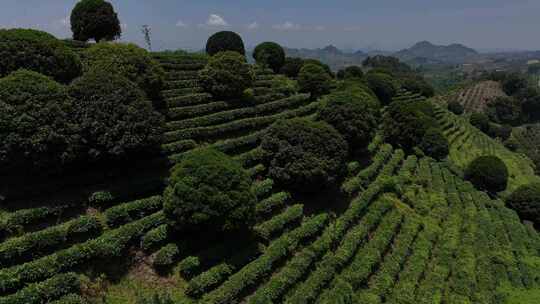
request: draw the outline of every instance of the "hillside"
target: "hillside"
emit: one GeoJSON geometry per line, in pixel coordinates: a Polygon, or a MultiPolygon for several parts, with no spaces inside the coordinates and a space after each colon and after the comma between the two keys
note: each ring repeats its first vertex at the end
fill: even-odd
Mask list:
{"type": "Polygon", "coordinates": [[[487,80],[478,82],[459,90],[456,90],[442,97],[440,100],[446,103],[456,101],[462,104],[466,113],[482,112],[485,110],[488,103],[498,97],[503,97],[507,96],[502,89],[501,85],[499,82],[487,80]]]}
{"type": "MultiPolygon", "coordinates": [[[[151,296],[155,292],[168,293],[178,303],[357,303],[409,303],[471,303],[499,303],[522,297],[533,303],[539,291],[540,269],[540,237],[531,225],[522,224],[514,211],[505,207],[503,202],[478,191],[461,177],[461,169],[476,155],[494,153],[506,161],[511,171],[510,190],[529,180],[537,179],[528,160],[507,150],[501,145],[484,136],[466,122],[439,108],[436,118],[444,123],[451,146],[450,162],[439,162],[427,157],[408,156],[376,137],[370,146],[370,162],[350,159],[348,176],[340,185],[346,196],[346,209],[341,211],[311,210],[309,200],[294,199],[268,179],[259,146],[262,130],[280,118],[313,117],[321,100],[310,100],[306,94],[286,95],[272,86],[273,72],[258,68],[254,92],[255,105],[215,100],[202,90],[196,76],[208,59],[200,56],[159,53],[153,55],[166,70],[167,130],[162,148],[171,165],[180,160],[183,153],[200,146],[211,146],[232,156],[243,164],[254,178],[253,190],[258,198],[255,235],[215,236],[203,239],[198,235],[181,235],[177,240],[169,237],[163,211],[162,185],[150,195],[138,195],[138,187],[123,189],[134,193],[129,200],[113,199],[99,209],[86,209],[83,214],[62,213],[59,209],[40,206],[2,213],[3,241],[0,245],[0,303],[21,303],[31,295],[34,303],[76,303],[77,294],[108,303],[134,303],[139,295],[151,296]],[[158,256],[166,256],[172,247],[179,249],[164,266],[155,266],[158,256]],[[66,302],[48,302],[62,298],[66,302]]],[[[424,100],[420,95],[402,91],[394,100],[424,100]]]]}
{"type": "Polygon", "coordinates": [[[443,45],[435,45],[425,40],[414,45],[410,48],[402,50],[393,55],[406,62],[416,62],[426,64],[435,64],[439,63],[444,64],[460,64],[472,61],[478,58],[478,52],[461,44],[453,44],[445,46],[443,45]]]}

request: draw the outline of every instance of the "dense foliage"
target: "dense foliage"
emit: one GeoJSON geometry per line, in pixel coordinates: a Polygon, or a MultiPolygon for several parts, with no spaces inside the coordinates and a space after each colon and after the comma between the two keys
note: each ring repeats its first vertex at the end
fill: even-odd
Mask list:
{"type": "Polygon", "coordinates": [[[419,147],[426,155],[438,160],[442,160],[448,156],[449,152],[449,144],[446,138],[439,129],[433,128],[427,130],[423,137],[419,147]]]}
{"type": "Polygon", "coordinates": [[[433,97],[435,95],[435,91],[433,87],[425,81],[422,77],[414,76],[408,76],[401,79],[401,86],[406,90],[412,92],[417,93],[427,98],[433,97]]]}
{"type": "Polygon", "coordinates": [[[366,82],[368,86],[376,95],[380,101],[384,105],[388,105],[392,100],[396,93],[396,89],[392,77],[386,74],[378,73],[368,73],[365,77],[366,82]]]}
{"type": "Polygon", "coordinates": [[[199,78],[202,85],[205,90],[210,93],[216,98],[231,99],[241,97],[244,91],[253,85],[254,78],[254,74],[251,68],[247,62],[244,56],[236,52],[228,51],[216,54],[211,58],[205,68],[199,72],[199,78]]]}
{"type": "Polygon", "coordinates": [[[323,68],[328,75],[332,78],[334,77],[334,75],[329,66],[330,65],[325,64],[319,60],[315,59],[304,59],[303,61],[303,65],[306,65],[311,64],[319,66],[323,68]]]}
{"type": "Polygon", "coordinates": [[[263,42],[254,49],[253,56],[257,63],[264,66],[268,66],[270,68],[276,73],[278,73],[285,63],[285,52],[282,47],[278,44],[274,42],[263,42]]]}
{"type": "Polygon", "coordinates": [[[499,138],[503,141],[507,140],[511,135],[512,133],[512,127],[508,125],[503,125],[492,123],[489,124],[489,129],[487,132],[488,135],[493,138],[499,138]]]}
{"type": "Polygon", "coordinates": [[[71,113],[73,109],[73,104],[64,87],[48,77],[35,72],[24,70],[20,70],[0,79],[0,136],[2,140],[0,144],[0,165],[5,169],[12,167],[57,167],[73,160],[76,156],[77,134],[77,129],[72,121],[71,113]]]}
{"type": "Polygon", "coordinates": [[[84,52],[84,62],[85,70],[94,69],[102,69],[119,74],[136,83],[147,95],[151,100],[158,100],[161,98],[160,93],[164,86],[164,77],[165,73],[163,69],[151,56],[147,51],[133,44],[117,43],[109,43],[105,42],[96,44],[91,47],[84,52]]]}
{"type": "Polygon", "coordinates": [[[302,67],[298,76],[298,83],[300,92],[310,93],[312,96],[312,98],[317,98],[321,96],[330,92],[331,79],[327,72],[321,66],[313,64],[307,64],[302,67]]]}
{"type": "Polygon", "coordinates": [[[339,132],[340,132],[353,150],[366,147],[370,143],[378,125],[378,109],[370,99],[368,94],[366,94],[367,100],[363,99],[357,95],[345,91],[334,93],[326,97],[325,101],[318,114],[318,119],[326,122],[335,128],[339,132]]]}
{"type": "Polygon", "coordinates": [[[81,74],[82,67],[78,56],[53,36],[47,33],[35,30],[25,29],[0,29],[0,77],[6,76],[10,73],[19,69],[25,69],[35,71],[45,75],[53,77],[56,81],[67,83],[81,74]]]}
{"type": "Polygon", "coordinates": [[[499,158],[495,156],[481,156],[472,161],[468,166],[465,172],[465,178],[471,182],[477,189],[494,193],[504,191],[507,186],[509,173],[505,163],[499,158]]]}
{"type": "Polygon", "coordinates": [[[211,56],[221,52],[229,51],[233,51],[245,56],[245,49],[243,41],[241,37],[237,33],[230,31],[222,31],[216,33],[209,38],[206,45],[206,53],[211,56]]]}
{"type": "Polygon", "coordinates": [[[76,5],[72,11],[70,19],[71,23],[71,27],[73,34],[73,40],[86,41],[93,39],[97,42],[104,40],[114,40],[120,37],[122,31],[119,19],[111,3],[103,0],[81,0],[76,5]]]}
{"type": "Polygon", "coordinates": [[[522,103],[515,98],[511,97],[499,97],[487,104],[486,112],[490,120],[502,124],[514,124],[519,123],[522,113],[521,104],[522,103]]]}
{"type": "Polygon", "coordinates": [[[410,67],[406,64],[400,61],[398,58],[390,56],[376,55],[377,56],[367,57],[363,62],[363,66],[368,67],[374,69],[384,70],[388,73],[395,74],[410,74],[412,71],[410,67]]]}
{"type": "Polygon", "coordinates": [[[222,153],[212,149],[200,149],[188,153],[183,157],[181,162],[174,167],[171,172],[170,182],[164,193],[164,210],[170,225],[178,229],[190,229],[230,230],[244,227],[249,224],[254,217],[256,198],[250,189],[251,181],[247,173],[241,165],[222,153]]]}
{"type": "Polygon", "coordinates": [[[360,78],[362,78],[364,75],[362,68],[358,66],[348,66],[350,67],[346,67],[343,71],[343,79],[360,78]]]}
{"type": "Polygon", "coordinates": [[[503,90],[507,95],[511,96],[516,94],[517,93],[521,90],[526,88],[527,86],[527,79],[521,75],[516,73],[510,73],[512,74],[507,74],[502,81],[502,84],[503,90]]]}
{"type": "Polygon", "coordinates": [[[452,101],[448,103],[447,107],[449,111],[457,115],[460,115],[464,113],[464,108],[462,104],[456,101],[452,101]]]}
{"type": "Polygon", "coordinates": [[[524,185],[520,187],[516,190],[507,198],[506,203],[509,207],[515,210],[519,215],[522,220],[526,220],[531,221],[536,225],[540,225],[540,184],[536,183],[534,184],[524,185]]]}
{"type": "Polygon", "coordinates": [[[284,64],[280,70],[280,73],[285,75],[291,78],[297,78],[299,73],[301,69],[304,64],[304,60],[302,58],[298,58],[286,57],[284,64]]]}
{"type": "Polygon", "coordinates": [[[481,113],[474,113],[470,115],[469,121],[473,126],[486,133],[488,132],[490,127],[489,123],[489,119],[485,114],[481,113]]]}
{"type": "Polygon", "coordinates": [[[100,69],[93,69],[74,81],[69,88],[69,93],[75,104],[73,117],[79,126],[81,139],[84,143],[86,156],[93,160],[107,158],[118,158],[128,153],[145,152],[152,150],[161,143],[164,119],[160,114],[154,111],[150,102],[146,101],[144,94],[137,85],[119,74],[100,69]]]}
{"type": "Polygon", "coordinates": [[[426,101],[408,102],[410,101],[396,101],[389,105],[383,117],[383,133],[385,137],[389,142],[406,150],[410,151],[421,143],[427,131],[432,128],[437,128],[438,124],[433,117],[435,116],[433,106],[430,102],[426,101]]]}
{"type": "Polygon", "coordinates": [[[344,173],[348,147],[346,142],[336,129],[324,122],[316,122],[305,119],[298,118],[289,120],[282,120],[275,123],[268,129],[263,137],[261,146],[267,157],[269,172],[269,176],[283,185],[299,192],[315,192],[336,181],[344,173]]]}

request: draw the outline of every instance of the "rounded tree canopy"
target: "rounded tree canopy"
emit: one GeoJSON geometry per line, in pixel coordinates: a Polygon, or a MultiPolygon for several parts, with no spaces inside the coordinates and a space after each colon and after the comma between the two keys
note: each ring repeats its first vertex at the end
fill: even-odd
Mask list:
{"type": "Polygon", "coordinates": [[[84,66],[85,70],[96,69],[104,69],[121,75],[136,83],[147,95],[151,100],[157,100],[161,98],[161,90],[163,89],[165,81],[165,72],[156,60],[153,59],[148,51],[133,44],[127,43],[115,43],[104,42],[98,43],[84,51],[84,66]]]}
{"type": "Polygon", "coordinates": [[[349,66],[344,69],[344,79],[355,78],[362,78],[364,74],[362,68],[358,66],[349,66]]]}
{"type": "Polygon", "coordinates": [[[368,145],[372,138],[378,125],[378,109],[375,102],[369,93],[361,94],[355,91],[355,94],[345,91],[341,91],[329,95],[324,98],[325,101],[318,113],[318,119],[324,121],[332,126],[339,132],[340,132],[348,143],[350,148],[354,150],[364,148],[368,145]]]}
{"type": "Polygon", "coordinates": [[[449,152],[449,145],[448,140],[444,136],[440,130],[436,128],[431,128],[426,131],[419,146],[420,148],[426,155],[438,160],[442,160],[448,156],[449,152]]]}
{"type": "Polygon", "coordinates": [[[465,178],[470,181],[477,189],[494,193],[503,191],[506,189],[509,175],[508,170],[504,162],[499,158],[495,156],[481,156],[472,161],[467,168],[465,174],[465,178]]]}
{"type": "Polygon", "coordinates": [[[392,144],[400,147],[406,150],[410,151],[421,143],[426,133],[429,129],[438,127],[438,123],[433,117],[435,116],[433,106],[430,102],[426,101],[408,102],[410,101],[395,101],[388,106],[383,118],[383,133],[385,138],[392,144]]]}
{"type": "Polygon", "coordinates": [[[301,58],[286,57],[285,62],[282,68],[281,67],[280,73],[281,73],[291,78],[297,78],[299,73],[301,69],[304,64],[304,60],[301,58]]]}
{"type": "Polygon", "coordinates": [[[128,154],[136,154],[152,152],[158,148],[162,140],[164,124],[164,118],[158,113],[154,111],[150,102],[146,100],[145,95],[137,85],[118,73],[112,73],[108,70],[96,68],[87,72],[81,77],[75,80],[69,87],[69,94],[75,100],[74,117],[81,130],[81,136],[85,146],[87,156],[90,160],[109,159],[118,159],[128,154]]]}
{"type": "Polygon", "coordinates": [[[218,231],[238,229],[248,225],[254,218],[254,207],[257,200],[251,190],[251,179],[243,167],[226,155],[213,149],[205,148],[186,153],[182,158],[181,162],[172,169],[169,185],[164,192],[164,211],[171,226],[177,229],[197,230],[201,229],[218,231]]]}
{"type": "Polygon", "coordinates": [[[301,69],[298,78],[298,84],[301,92],[310,93],[313,98],[317,98],[321,96],[330,92],[331,79],[327,72],[320,65],[312,64],[305,64],[301,69]]]}
{"type": "Polygon", "coordinates": [[[299,192],[315,192],[337,181],[344,172],[346,159],[348,152],[348,145],[338,131],[325,122],[316,122],[306,119],[297,118],[289,120],[281,120],[273,124],[266,132],[262,139],[261,146],[266,155],[269,166],[269,174],[271,178],[285,186],[299,192]]]}
{"type": "Polygon", "coordinates": [[[274,42],[263,42],[256,47],[254,51],[253,56],[257,63],[270,68],[276,73],[278,73],[285,63],[285,53],[282,47],[278,44],[274,42]]]}
{"type": "Polygon", "coordinates": [[[205,68],[199,72],[199,77],[202,87],[208,92],[212,94],[215,98],[230,99],[242,97],[244,91],[253,85],[254,78],[254,74],[250,66],[247,62],[245,56],[233,51],[221,52],[212,57],[205,68]]]}
{"type": "Polygon", "coordinates": [[[77,127],[73,124],[71,115],[73,108],[72,100],[68,97],[65,87],[50,78],[35,72],[26,70],[20,70],[0,79],[0,138],[0,163],[3,168],[33,169],[48,167],[58,167],[71,161],[76,157],[77,147],[77,127]]]}
{"type": "Polygon", "coordinates": [[[119,19],[111,3],[103,0],[81,0],[76,5],[72,11],[70,20],[74,40],[85,41],[93,39],[97,42],[104,40],[114,40],[120,37],[122,31],[119,19]]]}
{"type": "Polygon", "coordinates": [[[303,65],[313,64],[322,67],[325,71],[330,77],[334,77],[334,75],[329,65],[325,64],[322,62],[316,59],[304,59],[303,61],[303,65]]]}
{"type": "Polygon", "coordinates": [[[470,116],[469,120],[471,124],[472,125],[477,128],[483,132],[487,133],[489,131],[490,127],[489,123],[489,119],[485,114],[481,113],[474,113],[470,116]]]}
{"type": "Polygon", "coordinates": [[[0,77],[6,76],[10,73],[19,69],[25,69],[34,71],[53,78],[57,81],[67,83],[81,74],[82,70],[82,66],[79,57],[64,44],[53,36],[45,32],[28,29],[0,29],[0,77]]]}
{"type": "Polygon", "coordinates": [[[460,115],[464,113],[464,108],[462,104],[457,101],[452,101],[447,104],[447,107],[449,111],[457,115],[460,115]]]}
{"type": "Polygon", "coordinates": [[[510,195],[506,201],[506,205],[516,211],[522,220],[526,220],[531,221],[535,223],[535,225],[540,225],[540,183],[536,183],[532,184],[526,185],[521,186],[510,195]]]}
{"type": "Polygon", "coordinates": [[[384,105],[388,105],[392,100],[396,93],[396,89],[392,77],[386,74],[378,73],[368,73],[365,77],[368,87],[376,94],[380,101],[384,105]]]}
{"type": "Polygon", "coordinates": [[[237,33],[230,31],[223,31],[213,34],[208,40],[206,46],[206,53],[211,56],[212,56],[220,52],[231,51],[237,52],[242,55],[245,55],[245,49],[243,41],[241,37],[237,33]]]}

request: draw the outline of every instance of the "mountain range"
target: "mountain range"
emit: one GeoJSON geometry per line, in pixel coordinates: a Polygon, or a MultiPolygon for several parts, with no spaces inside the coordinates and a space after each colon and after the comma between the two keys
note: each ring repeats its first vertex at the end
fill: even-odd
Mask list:
{"type": "Polygon", "coordinates": [[[437,45],[427,41],[423,41],[417,43],[410,48],[401,50],[397,52],[382,51],[376,50],[367,52],[360,50],[352,52],[345,52],[332,45],[327,46],[323,48],[311,49],[306,49],[284,48],[287,56],[291,57],[310,58],[319,60],[329,65],[334,71],[350,65],[361,65],[362,61],[369,56],[382,55],[387,55],[394,56],[405,62],[415,65],[426,64],[460,64],[478,60],[481,55],[475,50],[461,44],[437,45]]]}

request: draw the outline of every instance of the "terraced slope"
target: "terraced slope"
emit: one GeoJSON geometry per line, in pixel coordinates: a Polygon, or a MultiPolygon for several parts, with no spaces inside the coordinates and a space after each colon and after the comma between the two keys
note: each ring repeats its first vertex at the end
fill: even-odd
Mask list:
{"type": "MultiPolygon", "coordinates": [[[[256,106],[225,102],[222,108],[207,95],[199,92],[194,72],[203,65],[203,58],[157,56],[168,69],[169,86],[165,93],[169,105],[168,140],[163,146],[173,162],[184,152],[201,145],[212,145],[241,160],[257,179],[252,186],[257,198],[257,220],[253,234],[203,239],[198,235],[172,235],[165,224],[161,196],[157,195],[126,201],[111,200],[97,209],[88,209],[86,215],[60,216],[63,207],[26,209],[0,215],[0,303],[78,303],[78,295],[94,296],[92,287],[103,282],[104,269],[112,268],[123,274],[133,271],[121,267],[133,258],[137,273],[144,272],[152,289],[170,292],[177,303],[289,303],[502,303],[518,294],[538,293],[540,286],[540,235],[531,227],[521,224],[515,213],[462,180],[447,164],[405,155],[376,137],[369,148],[373,155],[369,165],[349,164],[349,176],[341,186],[349,201],[349,207],[341,214],[322,213],[306,216],[303,203],[292,200],[290,195],[274,187],[272,180],[264,178],[265,167],[260,164],[259,136],[264,128],[280,117],[311,116],[318,104],[304,95],[284,96],[273,93],[267,82],[273,75],[259,70],[256,106]]],[[[437,112],[452,143],[451,159],[459,166],[469,154],[498,153],[510,161],[512,188],[532,177],[528,160],[506,150],[456,117],[441,109],[437,112]]],[[[420,97],[402,91],[397,99],[410,100],[420,97]]],[[[114,289],[115,279],[105,280],[114,289]]],[[[125,297],[111,303],[127,303],[125,297]]]]}
{"type": "Polygon", "coordinates": [[[504,160],[509,170],[510,175],[507,193],[511,192],[521,185],[540,180],[535,174],[535,166],[533,162],[523,154],[515,153],[510,151],[499,142],[491,138],[471,125],[466,119],[457,116],[439,107],[437,113],[437,117],[444,129],[444,134],[448,138],[450,146],[450,160],[461,169],[465,169],[470,162],[479,156],[486,155],[494,155],[504,160]]]}
{"type": "Polygon", "coordinates": [[[198,146],[212,145],[225,153],[236,155],[248,165],[256,163],[259,156],[257,148],[260,136],[260,132],[278,119],[308,116],[314,114],[318,105],[318,101],[311,101],[307,94],[299,94],[291,96],[285,96],[272,86],[273,73],[267,69],[257,69],[254,91],[256,100],[250,102],[240,101],[223,101],[213,100],[209,94],[203,93],[197,82],[197,73],[204,65],[204,59],[195,57],[155,55],[167,71],[168,87],[163,93],[168,105],[168,119],[163,148],[173,162],[180,158],[181,154],[198,146]]]}

